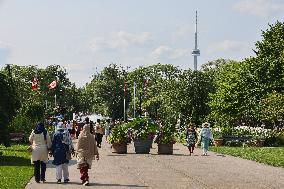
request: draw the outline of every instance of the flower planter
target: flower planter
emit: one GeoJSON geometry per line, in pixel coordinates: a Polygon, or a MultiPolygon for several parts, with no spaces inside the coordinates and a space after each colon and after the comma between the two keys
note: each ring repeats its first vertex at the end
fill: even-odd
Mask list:
{"type": "Polygon", "coordinates": [[[265,140],[256,140],[255,143],[256,147],[263,147],[264,145],[265,140]]]}
{"type": "Polygon", "coordinates": [[[215,147],[222,146],[223,144],[223,139],[215,139],[214,142],[215,147]]]}
{"type": "Polygon", "coordinates": [[[148,154],[150,152],[150,148],[152,143],[152,140],[134,140],[135,153],[136,152],[138,154],[148,154]]]}
{"type": "Polygon", "coordinates": [[[170,144],[158,144],[158,154],[173,154],[173,144],[172,143],[170,144]]]}
{"type": "Polygon", "coordinates": [[[124,154],[127,153],[127,144],[125,143],[115,143],[113,144],[112,145],[112,153],[124,154]]]}

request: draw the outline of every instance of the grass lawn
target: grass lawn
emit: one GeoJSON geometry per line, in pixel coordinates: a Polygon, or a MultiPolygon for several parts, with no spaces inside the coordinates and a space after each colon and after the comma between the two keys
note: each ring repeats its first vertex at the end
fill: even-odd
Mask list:
{"type": "Polygon", "coordinates": [[[3,152],[2,156],[0,156],[0,188],[11,189],[23,189],[30,179],[33,174],[33,168],[31,164],[30,158],[30,154],[26,152],[27,145],[17,145],[15,144],[10,147],[6,148],[4,146],[0,145],[0,152],[3,152]]]}
{"type": "Polygon", "coordinates": [[[222,154],[226,154],[247,159],[266,164],[278,167],[283,167],[284,169],[284,147],[244,147],[246,148],[240,147],[225,147],[221,146],[223,147],[210,147],[210,151],[214,151],[222,154]]]}

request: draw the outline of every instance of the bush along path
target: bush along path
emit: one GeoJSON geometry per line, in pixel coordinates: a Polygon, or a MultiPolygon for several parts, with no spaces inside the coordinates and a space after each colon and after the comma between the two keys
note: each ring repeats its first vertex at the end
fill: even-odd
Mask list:
{"type": "MultiPolygon", "coordinates": [[[[150,154],[135,154],[133,144],[128,144],[128,154],[117,154],[111,153],[110,145],[104,141],[100,149],[100,161],[94,161],[93,167],[90,171],[90,188],[156,188],[186,188],[211,189],[216,188],[221,189],[240,188],[261,189],[268,188],[275,189],[284,188],[284,169],[279,167],[274,167],[262,164],[252,161],[225,155],[218,154],[214,152],[209,152],[209,156],[201,156],[202,152],[199,148],[194,151],[194,155],[190,156],[188,154],[187,148],[181,144],[174,144],[174,155],[157,155],[157,145],[153,144],[150,154]]],[[[69,168],[70,172],[70,183],[66,184],[56,184],[55,173],[54,167],[49,163],[46,176],[47,182],[38,184],[34,182],[33,177],[25,189],[50,188],[66,188],[75,189],[82,188],[80,180],[80,174],[76,167],[76,161],[73,159],[69,168]]]]}

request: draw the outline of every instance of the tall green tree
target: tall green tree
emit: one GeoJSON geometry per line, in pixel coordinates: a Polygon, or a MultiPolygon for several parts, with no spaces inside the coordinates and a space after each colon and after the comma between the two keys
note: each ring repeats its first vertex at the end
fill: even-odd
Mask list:
{"type": "Polygon", "coordinates": [[[18,100],[16,99],[15,98],[15,94],[13,94],[13,91],[10,84],[9,85],[9,80],[7,77],[7,76],[0,72],[0,92],[1,90],[0,97],[0,144],[2,143],[6,146],[10,145],[9,144],[9,136],[8,125],[14,115],[16,111],[17,105],[16,101],[18,100]]]}
{"type": "Polygon", "coordinates": [[[271,102],[273,104],[275,97],[274,93],[283,93],[284,86],[283,82],[284,78],[284,22],[277,22],[273,25],[269,25],[268,29],[262,33],[263,40],[256,42],[256,50],[254,50],[257,56],[248,58],[241,62],[237,63],[231,63],[220,66],[214,77],[216,92],[211,94],[211,100],[209,104],[212,109],[210,116],[219,121],[220,122],[230,122],[231,124],[235,124],[239,122],[244,122],[249,125],[254,126],[261,124],[263,119],[272,118],[272,115],[268,116],[266,111],[261,110],[264,107],[272,107],[267,103],[271,102]]]}
{"type": "MultiPolygon", "coordinates": [[[[98,104],[94,104],[94,106],[105,106],[105,112],[98,112],[109,116],[116,119],[123,119],[124,115],[124,83],[126,80],[127,74],[125,70],[121,67],[120,67],[115,64],[112,64],[104,68],[100,74],[95,75],[92,81],[86,88],[88,88],[88,91],[94,91],[94,98],[93,102],[98,102],[98,104]]],[[[126,94],[126,108],[128,107],[129,101],[129,94],[126,94]]],[[[93,109],[102,110],[104,109],[96,107],[93,109]]]]}

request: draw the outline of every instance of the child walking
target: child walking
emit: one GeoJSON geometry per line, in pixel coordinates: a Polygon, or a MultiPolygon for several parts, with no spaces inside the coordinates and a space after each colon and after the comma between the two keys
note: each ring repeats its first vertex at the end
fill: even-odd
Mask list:
{"type": "Polygon", "coordinates": [[[187,146],[189,150],[189,154],[191,157],[192,152],[193,153],[195,145],[197,138],[197,134],[195,130],[193,125],[190,123],[188,126],[186,133],[187,146]]]}

